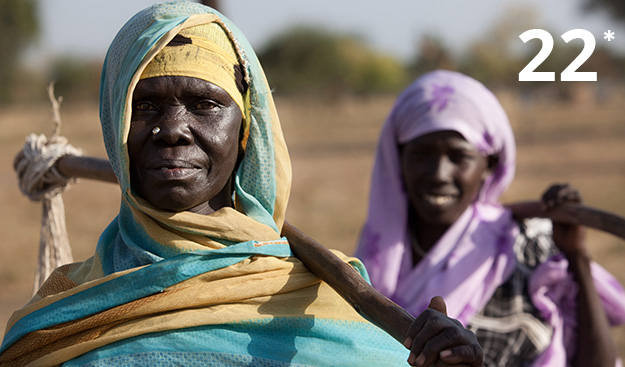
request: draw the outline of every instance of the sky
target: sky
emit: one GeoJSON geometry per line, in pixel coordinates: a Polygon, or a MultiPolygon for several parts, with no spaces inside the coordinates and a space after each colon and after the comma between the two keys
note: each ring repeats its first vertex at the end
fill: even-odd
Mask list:
{"type": "MultiPolygon", "coordinates": [[[[496,21],[519,6],[533,9],[537,16],[535,24],[522,17],[515,19],[523,25],[527,21],[527,28],[544,28],[552,33],[556,48],[562,40],[559,36],[570,29],[583,28],[593,33],[597,44],[625,53],[625,22],[615,20],[603,11],[584,11],[581,0],[387,0],[379,2],[364,0],[357,1],[337,0],[298,1],[292,0],[221,0],[222,12],[241,29],[255,49],[260,49],[273,35],[299,24],[317,24],[332,30],[357,34],[377,50],[388,53],[402,59],[407,59],[414,54],[416,45],[425,34],[436,35],[452,52],[461,53],[470,44],[487,36],[496,21]],[[603,37],[607,30],[615,31],[615,39],[608,43],[603,37]],[[382,3],[381,8],[374,3],[382,3]]],[[[102,59],[116,33],[133,14],[158,1],[140,0],[41,0],[42,35],[34,51],[42,59],[65,53],[102,59]]],[[[507,41],[516,48],[521,48],[525,45],[517,36],[507,41]]]]}

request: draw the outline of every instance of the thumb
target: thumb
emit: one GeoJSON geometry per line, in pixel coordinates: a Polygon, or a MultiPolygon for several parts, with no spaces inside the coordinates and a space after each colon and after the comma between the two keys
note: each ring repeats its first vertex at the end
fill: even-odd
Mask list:
{"type": "Polygon", "coordinates": [[[442,297],[440,296],[436,296],[431,299],[429,306],[428,307],[428,308],[433,309],[442,313],[445,315],[447,315],[446,305],[442,297]]]}

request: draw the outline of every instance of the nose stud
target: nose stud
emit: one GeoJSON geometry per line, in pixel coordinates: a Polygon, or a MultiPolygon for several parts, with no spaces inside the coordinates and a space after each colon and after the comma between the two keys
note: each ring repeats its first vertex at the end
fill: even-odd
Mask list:
{"type": "Polygon", "coordinates": [[[153,135],[157,135],[160,131],[161,130],[160,127],[157,126],[152,129],[152,133],[153,135]]]}

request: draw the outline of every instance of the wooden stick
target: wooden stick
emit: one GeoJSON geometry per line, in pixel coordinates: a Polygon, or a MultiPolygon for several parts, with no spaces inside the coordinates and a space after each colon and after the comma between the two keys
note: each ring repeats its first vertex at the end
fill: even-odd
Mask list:
{"type": "Polygon", "coordinates": [[[55,167],[57,168],[60,173],[69,178],[73,177],[90,179],[114,183],[118,182],[116,177],[108,160],[103,158],[74,156],[64,156],[57,160],[55,167]]]}
{"type": "MultiPolygon", "coordinates": [[[[517,219],[522,219],[536,217],[545,218],[566,223],[582,225],[609,233],[625,240],[625,218],[594,208],[583,205],[569,204],[563,205],[548,211],[543,209],[542,203],[537,201],[515,203],[506,205],[517,219]]],[[[103,158],[67,156],[58,160],[56,166],[61,173],[68,177],[86,178],[115,183],[118,183],[108,160],[103,158]]]]}
{"type": "Polygon", "coordinates": [[[344,262],[336,255],[289,223],[285,222],[281,234],[287,238],[296,257],[305,264],[310,271],[328,284],[335,290],[361,315],[382,329],[401,343],[404,342],[410,326],[414,320],[413,316],[372,287],[354,268],[344,262]]]}
{"type": "Polygon", "coordinates": [[[571,224],[581,225],[603,231],[609,233],[622,239],[625,239],[625,218],[619,216],[605,211],[579,204],[568,204],[559,206],[551,210],[545,210],[541,202],[531,201],[533,202],[522,202],[505,205],[512,211],[515,218],[521,219],[537,217],[544,218],[548,218],[555,222],[561,222],[571,224]]]}
{"type": "MultiPolygon", "coordinates": [[[[312,273],[330,285],[364,317],[381,328],[401,343],[403,343],[414,317],[402,308],[381,294],[369,284],[351,267],[326,248],[290,224],[285,222],[282,234],[287,238],[296,257],[302,261],[312,273]]],[[[525,202],[508,205],[517,219],[540,217],[573,224],[579,224],[604,231],[625,239],[625,219],[616,215],[581,205],[566,204],[545,212],[540,202],[525,202]]],[[[112,182],[117,182],[109,163],[106,159],[90,157],[63,157],[57,163],[57,169],[67,177],[79,177],[112,182]]]]}

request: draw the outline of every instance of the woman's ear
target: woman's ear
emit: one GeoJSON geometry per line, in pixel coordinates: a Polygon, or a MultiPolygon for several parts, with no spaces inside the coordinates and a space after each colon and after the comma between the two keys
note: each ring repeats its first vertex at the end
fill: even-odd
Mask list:
{"type": "Polygon", "coordinates": [[[499,163],[499,154],[492,154],[487,157],[488,161],[488,172],[489,174],[493,172],[499,163]]]}
{"type": "Polygon", "coordinates": [[[499,162],[499,155],[497,154],[494,154],[487,156],[487,170],[484,171],[484,175],[483,179],[486,179],[494,170],[497,166],[499,162]]]}
{"type": "Polygon", "coordinates": [[[244,127],[244,121],[241,122],[241,127],[239,133],[239,140],[237,158],[233,174],[234,175],[238,169],[240,164],[244,157],[245,153],[242,142],[243,140],[244,134],[244,130],[243,125],[244,127]]]}
{"type": "Polygon", "coordinates": [[[499,154],[492,154],[487,157],[488,159],[488,169],[491,171],[495,169],[499,162],[499,154]]]}
{"type": "Polygon", "coordinates": [[[237,157],[234,169],[233,170],[231,177],[231,192],[234,193],[235,191],[235,182],[236,178],[235,177],[241,163],[245,155],[245,151],[243,147],[242,141],[244,133],[243,128],[243,123],[242,121],[239,135],[239,139],[237,157]]]}

